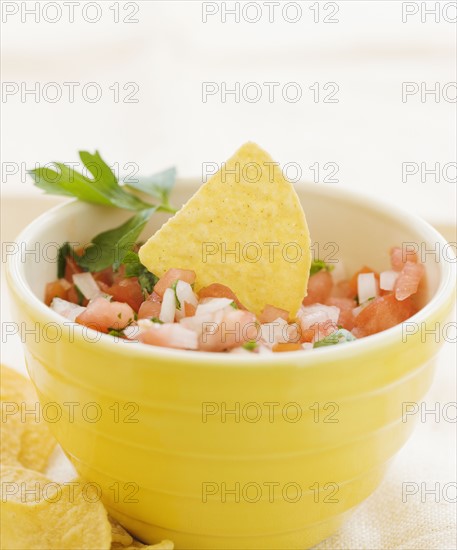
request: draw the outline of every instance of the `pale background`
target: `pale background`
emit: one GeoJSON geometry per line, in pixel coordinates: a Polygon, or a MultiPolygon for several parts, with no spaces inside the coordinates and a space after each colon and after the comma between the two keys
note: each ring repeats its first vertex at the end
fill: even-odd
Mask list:
{"type": "MultiPolygon", "coordinates": [[[[2,241],[12,240],[23,225],[55,200],[45,201],[24,176],[25,167],[54,160],[76,162],[78,149],[100,150],[110,163],[136,163],[144,174],[176,164],[180,176],[201,176],[202,162],[222,162],[244,141],[255,140],[279,161],[300,163],[304,179],[313,179],[309,166],[333,161],[339,165],[338,183],[318,183],[356,191],[399,204],[423,216],[455,242],[456,208],[456,182],[434,181],[430,175],[423,184],[418,175],[402,183],[401,162],[455,163],[456,135],[455,103],[430,97],[422,104],[419,94],[402,103],[402,82],[426,82],[428,86],[456,81],[456,28],[441,17],[437,24],[430,15],[423,24],[418,13],[402,24],[402,1],[339,1],[338,24],[313,23],[312,2],[302,2],[303,18],[296,24],[284,22],[279,11],[274,23],[269,23],[266,10],[258,23],[222,21],[220,13],[203,22],[201,2],[139,1],[138,23],[113,23],[114,12],[109,9],[115,2],[101,2],[102,18],[93,25],[82,19],[83,1],[75,9],[75,23],[69,23],[66,16],[56,23],[20,21],[20,14],[9,17],[2,27],[2,82],[22,83],[73,82],[97,82],[104,92],[101,100],[90,105],[77,90],[73,104],[64,97],[57,104],[30,98],[24,103],[18,95],[2,98],[2,241]],[[286,103],[279,94],[271,104],[265,96],[257,103],[221,101],[219,95],[202,102],[202,85],[202,81],[226,82],[229,89],[236,82],[298,82],[304,91],[300,103],[286,103]],[[315,103],[309,87],[315,82],[336,82],[340,87],[338,104],[315,103]],[[136,82],[138,103],[114,103],[111,85],[136,82]],[[18,173],[9,173],[17,162],[18,173]]],[[[455,505],[446,501],[421,503],[420,496],[401,503],[401,485],[403,481],[448,483],[456,480],[455,424],[428,417],[403,449],[382,488],[363,505],[342,533],[324,544],[326,548],[455,548],[455,505]]],[[[440,359],[436,381],[426,401],[429,408],[455,400],[455,344],[446,344],[440,359]]],[[[18,339],[2,348],[2,360],[19,368],[24,368],[18,339]]],[[[2,287],[2,320],[9,320],[6,293],[2,287]]],[[[119,2],[121,20],[131,9],[119,2]]]]}

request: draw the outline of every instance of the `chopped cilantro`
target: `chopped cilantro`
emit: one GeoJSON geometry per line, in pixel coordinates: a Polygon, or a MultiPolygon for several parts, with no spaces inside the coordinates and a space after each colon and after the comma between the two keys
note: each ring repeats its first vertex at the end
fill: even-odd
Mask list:
{"type": "Polygon", "coordinates": [[[311,276],[317,273],[322,270],[331,271],[334,269],[334,266],[326,263],[322,260],[313,260],[311,265],[310,272],[310,276],[311,276]]]}
{"type": "Polygon", "coordinates": [[[176,289],[178,282],[178,280],[177,280],[172,283],[171,288],[174,292],[175,295],[176,309],[180,310],[181,309],[181,305],[179,300],[177,296],[176,289]]]}
{"type": "Polygon", "coordinates": [[[245,349],[249,351],[252,351],[256,349],[257,347],[257,342],[255,341],[247,341],[241,346],[245,349]]]}
{"type": "Polygon", "coordinates": [[[326,346],[338,344],[356,340],[356,338],[350,332],[345,329],[340,329],[335,332],[316,342],[314,342],[313,348],[325,347],[326,346]]]}
{"type": "Polygon", "coordinates": [[[85,298],[83,294],[80,290],[77,285],[74,285],[77,294],[78,300],[78,305],[82,305],[85,298]]]}
{"type": "Polygon", "coordinates": [[[152,293],[154,286],[159,280],[157,276],[152,273],[140,262],[138,254],[130,249],[124,257],[122,262],[126,267],[125,273],[126,277],[137,277],[144,294],[146,291],[148,294],[152,293]]]}
{"type": "Polygon", "coordinates": [[[57,266],[57,276],[59,279],[65,277],[66,259],[68,256],[73,255],[73,250],[71,246],[67,241],[59,249],[58,253],[57,266]]]}
{"type": "Polygon", "coordinates": [[[113,329],[115,328],[110,328],[108,332],[109,335],[116,337],[124,337],[124,335],[123,330],[113,329]]]}

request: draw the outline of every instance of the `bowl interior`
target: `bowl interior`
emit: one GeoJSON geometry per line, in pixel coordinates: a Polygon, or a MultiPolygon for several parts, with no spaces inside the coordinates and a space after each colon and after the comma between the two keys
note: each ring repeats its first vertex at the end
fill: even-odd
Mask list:
{"type": "MultiPolygon", "coordinates": [[[[304,208],[313,241],[313,256],[336,266],[342,263],[347,274],[351,274],[362,266],[367,265],[378,271],[389,269],[389,248],[394,245],[401,246],[405,243],[413,243],[419,251],[436,250],[436,254],[421,254],[427,270],[427,287],[423,289],[422,302],[427,303],[437,291],[440,283],[442,262],[438,261],[445,242],[437,232],[421,220],[367,199],[311,184],[298,183],[295,187],[304,208]]],[[[22,235],[22,262],[19,268],[27,284],[38,299],[43,300],[45,283],[56,279],[57,250],[61,244],[68,241],[78,246],[87,244],[96,233],[116,227],[134,213],[94,205],[72,202],[49,212],[34,222],[22,235]]],[[[180,180],[177,184],[172,197],[173,205],[180,206],[186,202],[201,183],[195,180],[180,180]]],[[[169,214],[154,214],[141,237],[144,241],[165,222],[169,214]]]]}

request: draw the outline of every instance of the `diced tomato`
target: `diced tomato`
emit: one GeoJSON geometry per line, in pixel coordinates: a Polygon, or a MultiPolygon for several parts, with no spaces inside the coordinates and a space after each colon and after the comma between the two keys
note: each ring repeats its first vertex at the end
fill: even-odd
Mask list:
{"type": "Polygon", "coordinates": [[[167,323],[162,325],[140,332],[138,338],[142,342],[147,344],[179,349],[198,349],[198,336],[195,332],[184,327],[177,323],[167,323]]]}
{"type": "Polygon", "coordinates": [[[349,281],[347,280],[342,280],[334,285],[332,291],[331,296],[337,298],[347,298],[354,299],[354,295],[349,281]]]}
{"type": "Polygon", "coordinates": [[[405,321],[416,313],[417,309],[411,299],[411,297],[399,302],[392,293],[375,299],[368,305],[355,317],[353,334],[358,338],[374,334],[385,330],[405,321]]]}
{"type": "Polygon", "coordinates": [[[408,262],[417,263],[418,260],[417,255],[414,251],[403,250],[398,247],[393,247],[390,252],[390,254],[392,269],[396,271],[401,271],[407,261],[408,262]]]}
{"type": "Polygon", "coordinates": [[[96,330],[106,333],[111,329],[120,330],[126,327],[134,318],[134,312],[128,304],[114,301],[111,302],[104,298],[100,297],[89,303],[85,311],[76,318],[76,322],[96,330]]]}
{"type": "Polygon", "coordinates": [[[102,281],[96,281],[98,286],[102,292],[106,294],[110,294],[110,285],[107,284],[102,281]]]}
{"type": "Polygon", "coordinates": [[[311,305],[317,303],[324,303],[331,294],[333,286],[333,280],[330,273],[326,270],[321,270],[309,278],[307,293],[307,296],[302,300],[303,305],[311,305]]]}
{"type": "Polygon", "coordinates": [[[208,286],[201,288],[198,293],[199,299],[208,298],[227,298],[233,300],[237,304],[238,308],[244,310],[246,309],[242,303],[239,300],[233,291],[228,287],[222,284],[217,283],[213,283],[208,286]]]}
{"type": "Polygon", "coordinates": [[[376,279],[379,284],[379,274],[374,270],[369,267],[365,266],[353,275],[349,282],[349,295],[346,297],[356,298],[358,291],[358,275],[364,273],[374,273],[376,279]]]}
{"type": "Polygon", "coordinates": [[[395,283],[394,291],[396,299],[402,301],[417,292],[419,284],[425,272],[423,264],[407,261],[399,275],[395,283]]]}
{"type": "Polygon", "coordinates": [[[96,281],[104,283],[104,285],[109,286],[113,285],[113,271],[112,267],[108,267],[104,269],[104,270],[93,273],[93,276],[96,281]]]}
{"type": "Polygon", "coordinates": [[[289,311],[270,305],[266,305],[262,311],[259,316],[259,322],[263,324],[264,323],[268,323],[272,322],[278,318],[281,318],[288,322],[289,315],[289,311]]]}
{"type": "Polygon", "coordinates": [[[78,292],[75,285],[71,283],[70,287],[67,292],[66,299],[67,301],[80,305],[85,306],[88,304],[88,300],[78,292]]]}
{"type": "Polygon", "coordinates": [[[308,343],[313,342],[320,340],[324,338],[330,334],[338,330],[338,326],[334,323],[329,320],[322,323],[315,323],[311,328],[307,329],[301,331],[301,337],[300,341],[303,343],[308,342],[308,343]]]}
{"type": "Polygon", "coordinates": [[[229,350],[242,345],[244,342],[257,339],[258,333],[256,322],[255,314],[240,309],[236,310],[232,309],[232,311],[226,313],[220,323],[205,322],[203,330],[199,340],[199,349],[206,351],[220,351],[229,350]]]}
{"type": "Polygon", "coordinates": [[[47,283],[45,291],[45,303],[49,306],[54,298],[57,297],[66,300],[67,298],[67,292],[71,285],[66,279],[62,278],[50,283],[47,283]]]}
{"type": "Polygon", "coordinates": [[[171,287],[175,281],[180,280],[188,283],[192,285],[195,282],[196,276],[195,272],[191,270],[180,269],[172,268],[167,271],[159,280],[155,285],[154,290],[159,296],[163,297],[166,289],[171,287]]]}
{"type": "Polygon", "coordinates": [[[149,296],[148,295],[147,301],[157,302],[161,303],[162,301],[162,297],[157,294],[157,293],[153,291],[149,296]]]}
{"type": "Polygon", "coordinates": [[[125,274],[126,268],[125,264],[121,264],[117,270],[118,271],[113,271],[112,280],[112,284],[115,284],[120,281],[126,278],[125,274]]]}
{"type": "Polygon", "coordinates": [[[72,279],[73,274],[82,273],[83,271],[76,263],[76,262],[71,256],[67,256],[66,259],[65,272],[64,276],[66,280],[70,283],[73,283],[73,277],[72,279]]]}
{"type": "Polygon", "coordinates": [[[184,302],[184,316],[187,317],[191,317],[195,315],[196,311],[196,306],[185,301],[184,302]]]}
{"type": "Polygon", "coordinates": [[[138,311],[138,319],[153,318],[159,318],[161,307],[161,303],[158,301],[152,301],[148,300],[143,302],[140,307],[138,311]]]}
{"type": "Polygon", "coordinates": [[[287,343],[278,343],[273,346],[272,349],[273,352],[288,352],[293,351],[304,350],[303,349],[300,343],[295,343],[289,342],[287,343]]]}
{"type": "Polygon", "coordinates": [[[137,278],[135,277],[129,277],[121,280],[110,287],[109,294],[113,296],[114,300],[127,303],[137,312],[144,300],[143,292],[137,278]]]}
{"type": "Polygon", "coordinates": [[[337,324],[350,331],[354,325],[354,319],[353,310],[356,306],[355,300],[348,298],[340,297],[342,298],[335,297],[331,297],[326,301],[326,305],[337,306],[340,310],[340,312],[337,324]]]}

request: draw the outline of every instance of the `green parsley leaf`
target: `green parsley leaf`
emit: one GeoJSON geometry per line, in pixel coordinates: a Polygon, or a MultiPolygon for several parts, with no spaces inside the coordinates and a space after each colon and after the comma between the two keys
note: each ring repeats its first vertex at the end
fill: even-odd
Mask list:
{"type": "Polygon", "coordinates": [[[145,202],[136,196],[124,190],[119,184],[116,176],[97,151],[93,154],[81,150],[79,154],[81,161],[93,178],[89,178],[62,163],[53,162],[58,171],[45,167],[41,167],[28,171],[36,185],[47,193],[75,197],[82,201],[132,210],[150,209],[152,205],[145,202]]]}
{"type": "Polygon", "coordinates": [[[129,182],[126,186],[132,189],[143,192],[156,198],[161,202],[161,210],[176,212],[169,204],[169,196],[174,185],[176,176],[176,169],[173,167],[148,177],[141,177],[135,182],[129,182]]]}
{"type": "Polygon", "coordinates": [[[240,309],[239,308],[235,301],[232,301],[230,304],[230,305],[232,308],[238,310],[236,309],[240,309]]]}
{"type": "Polygon", "coordinates": [[[155,323],[162,324],[164,324],[164,322],[160,320],[160,319],[156,317],[152,317],[150,320],[155,323]]]}
{"type": "Polygon", "coordinates": [[[340,329],[335,332],[327,336],[321,340],[313,343],[313,348],[326,347],[324,346],[334,345],[347,342],[357,340],[350,332],[345,329],[340,329]]]}
{"type": "Polygon", "coordinates": [[[85,249],[84,254],[77,259],[78,265],[92,272],[99,271],[111,266],[118,267],[123,261],[127,253],[131,250],[151,215],[156,210],[156,206],[147,210],[143,210],[118,227],[101,233],[92,239],[92,243],[85,249]]]}
{"type": "Polygon", "coordinates": [[[322,270],[331,271],[334,269],[334,265],[326,264],[324,261],[320,260],[313,260],[311,265],[310,272],[310,276],[311,276],[317,273],[322,270]]]}
{"type": "Polygon", "coordinates": [[[69,256],[74,256],[74,252],[72,246],[66,241],[59,249],[58,253],[57,264],[57,276],[59,279],[65,277],[66,259],[69,256]]]}

